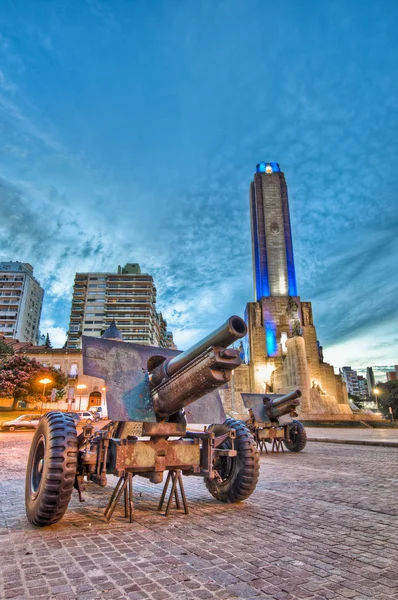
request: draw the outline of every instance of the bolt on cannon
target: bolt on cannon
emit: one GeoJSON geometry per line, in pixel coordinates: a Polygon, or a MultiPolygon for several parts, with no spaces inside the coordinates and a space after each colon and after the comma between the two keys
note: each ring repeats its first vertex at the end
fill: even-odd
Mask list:
{"type": "Polygon", "coordinates": [[[202,476],[211,495],[220,501],[232,503],[246,500],[255,489],[259,474],[259,456],[255,441],[248,428],[241,421],[226,419],[217,388],[228,383],[233,369],[240,365],[239,351],[227,347],[246,334],[246,323],[236,316],[185,352],[147,346],[108,339],[83,336],[83,366],[85,374],[104,379],[107,389],[107,407],[111,423],[96,432],[92,425],[86,425],[78,437],[73,419],[62,412],[49,412],[42,419],[33,439],[28,461],[26,481],[26,510],[29,521],[34,525],[45,526],[58,522],[65,513],[75,486],[81,499],[82,481],[106,486],[109,473],[119,478],[104,514],[109,520],[124,492],[125,516],[132,520],[133,510],[132,478],[138,475],[160,484],[168,472],[159,507],[163,506],[169,483],[171,489],[166,511],[168,515],[173,497],[178,509],[180,505],[177,486],[179,486],[184,510],[188,512],[181,475],[202,476]],[[202,431],[188,431],[187,417],[191,423],[214,423],[202,431]]]}

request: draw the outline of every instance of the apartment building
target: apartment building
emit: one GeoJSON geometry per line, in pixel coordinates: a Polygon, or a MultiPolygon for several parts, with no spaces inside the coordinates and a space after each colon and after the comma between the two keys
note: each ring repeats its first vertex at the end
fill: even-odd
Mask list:
{"type": "Polygon", "coordinates": [[[129,263],[122,267],[118,267],[117,273],[76,273],[74,285],[70,320],[67,343],[68,348],[81,348],[81,335],[100,337],[105,329],[114,321],[123,337],[124,341],[164,347],[175,347],[171,332],[167,332],[167,323],[160,313],[156,312],[156,289],[152,276],[141,272],[140,266],[136,263],[129,263]]]}
{"type": "Polygon", "coordinates": [[[358,396],[360,395],[359,385],[357,372],[349,366],[344,366],[340,371],[341,376],[347,387],[347,391],[349,395],[358,396]]]}
{"type": "Polygon", "coordinates": [[[367,380],[364,376],[358,375],[358,387],[359,395],[361,399],[366,399],[369,395],[367,380]]]}
{"type": "Polygon", "coordinates": [[[39,327],[44,294],[43,289],[33,275],[33,268],[29,263],[14,262],[0,262],[0,334],[6,338],[37,344],[39,339],[39,327]]]}

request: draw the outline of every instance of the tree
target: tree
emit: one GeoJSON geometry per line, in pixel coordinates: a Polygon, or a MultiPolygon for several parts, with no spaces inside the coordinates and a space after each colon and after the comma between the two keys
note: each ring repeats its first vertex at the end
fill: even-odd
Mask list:
{"type": "Polygon", "coordinates": [[[56,401],[62,401],[63,397],[65,396],[66,392],[65,388],[60,388],[62,389],[57,389],[55,396],[56,401]]]}
{"type": "Polygon", "coordinates": [[[49,336],[49,334],[47,331],[45,342],[45,347],[50,348],[52,348],[53,347],[49,336]]]}
{"type": "Polygon", "coordinates": [[[50,395],[53,388],[60,389],[64,387],[67,383],[67,377],[60,371],[51,367],[45,367],[34,359],[19,355],[14,355],[8,360],[4,362],[0,365],[0,396],[5,397],[13,397],[13,409],[15,409],[19,401],[24,399],[31,398],[39,399],[43,394],[43,384],[39,384],[39,380],[45,377],[50,378],[52,383],[47,386],[46,395],[50,395]]]}
{"type": "Polygon", "coordinates": [[[0,339],[0,362],[9,358],[14,354],[14,351],[11,345],[6,344],[5,341],[0,339]]]}
{"type": "Polygon", "coordinates": [[[392,416],[394,420],[398,420],[398,381],[389,381],[385,383],[377,383],[377,387],[380,391],[379,400],[379,408],[383,415],[390,418],[391,416],[389,411],[389,407],[393,408],[392,409],[392,416]]]}

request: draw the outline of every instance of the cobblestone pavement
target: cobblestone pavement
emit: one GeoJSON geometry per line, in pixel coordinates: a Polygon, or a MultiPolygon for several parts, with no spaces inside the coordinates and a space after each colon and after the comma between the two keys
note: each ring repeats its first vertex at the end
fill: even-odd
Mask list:
{"type": "Polygon", "coordinates": [[[128,598],[132,600],[261,598],[279,600],[364,599],[398,599],[398,545],[397,541],[398,449],[309,443],[303,453],[270,454],[261,458],[261,478],[257,489],[247,502],[237,505],[223,505],[210,497],[201,479],[185,478],[185,485],[190,505],[189,516],[179,513],[167,518],[155,512],[162,486],[154,486],[143,480],[135,482],[135,523],[125,523],[121,506],[110,525],[101,515],[111,491],[110,486],[102,490],[94,485],[87,486],[85,503],[80,505],[75,494],[64,519],[52,528],[37,529],[29,525],[25,517],[23,495],[25,466],[32,433],[0,433],[0,599],[30,599],[83,600],[128,598]]]}

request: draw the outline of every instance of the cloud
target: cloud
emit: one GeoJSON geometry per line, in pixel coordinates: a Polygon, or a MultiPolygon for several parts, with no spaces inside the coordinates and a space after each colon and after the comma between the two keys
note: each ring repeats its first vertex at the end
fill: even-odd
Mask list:
{"type": "Polygon", "coordinates": [[[40,325],[40,331],[43,336],[48,334],[53,347],[63,347],[66,341],[66,331],[64,328],[60,327],[51,319],[42,319],[40,325]]]}
{"type": "Polygon", "coordinates": [[[343,13],[332,5],[321,11],[315,2],[299,9],[291,2],[285,15],[273,11],[264,25],[253,8],[239,2],[201,8],[200,15],[189,3],[176,13],[164,2],[159,12],[146,11],[142,5],[118,7],[94,0],[89,0],[81,10],[29,14],[17,30],[13,16],[7,18],[0,45],[7,58],[0,74],[1,151],[0,224],[1,258],[30,261],[46,292],[43,318],[66,330],[75,271],[115,271],[118,264],[137,262],[154,277],[158,293],[158,305],[183,348],[222,323],[231,313],[243,314],[246,302],[253,300],[248,187],[258,160],[279,160],[288,184],[298,285],[302,299],[312,301],[319,339],[337,365],[348,361],[355,366],[371,361],[392,365],[397,347],[388,331],[396,329],[397,199],[397,81],[395,74],[396,36],[388,13],[347,6],[343,13]]]}

